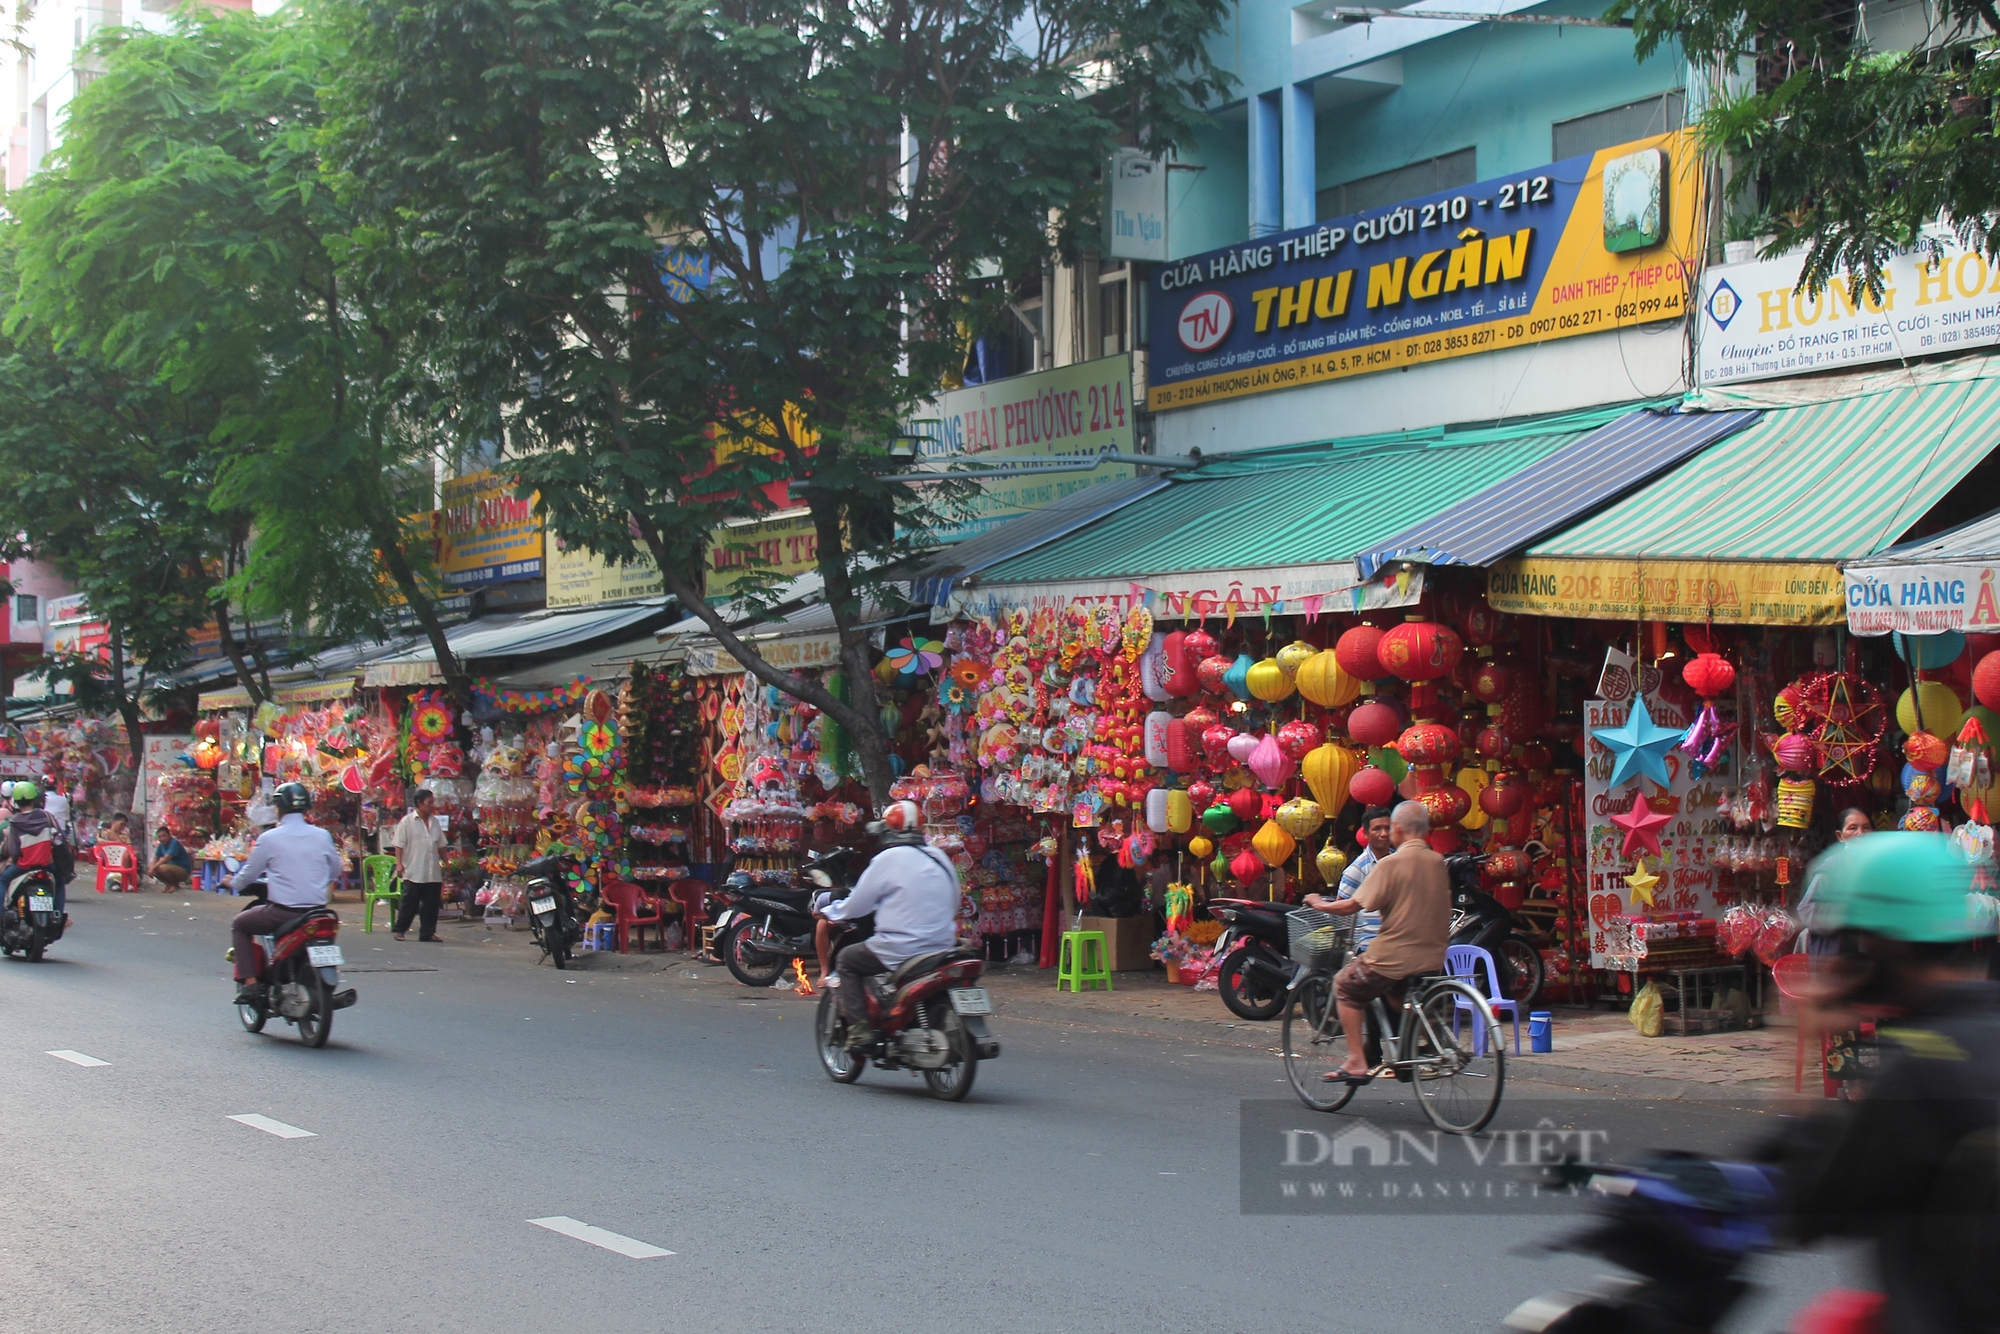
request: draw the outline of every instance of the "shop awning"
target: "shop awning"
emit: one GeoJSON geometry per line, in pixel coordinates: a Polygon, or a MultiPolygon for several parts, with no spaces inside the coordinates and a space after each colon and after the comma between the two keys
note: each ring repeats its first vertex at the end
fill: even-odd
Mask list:
{"type": "Polygon", "coordinates": [[[2000,441],[2000,359],[1981,359],[1903,382],[1879,373],[1724,392],[1709,391],[1702,400],[1726,410],[1767,409],[1761,418],[1601,512],[1491,570],[1488,599],[1500,610],[1613,619],[1706,620],[1759,624],[1827,625],[1842,620],[1845,600],[1840,565],[1879,553],[1908,531],[2000,441]]]}
{"type": "MultiPolygon", "coordinates": [[[[446,630],[446,640],[461,662],[528,656],[558,651],[665,618],[666,599],[655,599],[643,603],[565,612],[541,612],[469,622],[446,630]]],[[[373,661],[363,679],[364,686],[424,685],[441,680],[432,649],[421,641],[414,648],[373,661]]]]}
{"type": "Polygon", "coordinates": [[[910,601],[922,605],[946,606],[957,583],[1074,532],[1168,486],[1167,478],[1155,474],[1088,486],[1045,507],[1009,520],[993,529],[943,550],[913,572],[910,582],[910,601]]]}
{"type": "MultiPolygon", "coordinates": [[[[271,702],[283,707],[325,703],[350,697],[357,687],[358,677],[351,673],[344,676],[323,680],[302,681],[272,685],[271,702]]],[[[197,705],[199,711],[249,707],[251,701],[248,692],[239,687],[203,692],[198,696],[197,705]]]]}
{"type": "Polygon", "coordinates": [[[995,565],[969,582],[980,592],[1000,601],[1142,595],[1164,614],[1341,610],[1408,604],[1421,589],[1407,574],[1365,581],[1354,556],[1550,456],[1633,410],[1628,404],[1501,425],[1399,432],[1219,457],[1077,532],[995,565]]]}
{"type": "Polygon", "coordinates": [[[1757,421],[1757,410],[1689,414],[1645,409],[1625,415],[1577,439],[1509,477],[1391,537],[1357,558],[1362,577],[1371,577],[1389,562],[1407,560],[1426,564],[1485,567],[1576,520],[1718,440],[1757,421]]]}
{"type": "Polygon", "coordinates": [[[1995,586],[2000,579],[2000,509],[1947,531],[1892,547],[1872,557],[1848,564],[1843,571],[1848,623],[1853,633],[1870,636],[1894,632],[1920,635],[1951,631],[1986,633],[2000,632],[2000,593],[1995,586]]]}

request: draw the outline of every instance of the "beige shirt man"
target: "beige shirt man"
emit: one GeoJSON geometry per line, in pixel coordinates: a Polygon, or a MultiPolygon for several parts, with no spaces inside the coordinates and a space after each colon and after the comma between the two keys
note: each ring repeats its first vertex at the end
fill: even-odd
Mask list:
{"type": "Polygon", "coordinates": [[[1392,855],[1379,861],[1354,895],[1364,909],[1382,912],[1382,927],[1366,954],[1371,971],[1396,979],[1441,971],[1449,938],[1451,899],[1449,875],[1442,857],[1420,838],[1411,838],[1398,844],[1392,855]]]}
{"type": "Polygon", "coordinates": [[[434,802],[426,799],[404,816],[393,831],[392,842],[397,854],[397,874],[403,880],[419,884],[442,883],[441,853],[445,835],[436,818],[434,802]]]}

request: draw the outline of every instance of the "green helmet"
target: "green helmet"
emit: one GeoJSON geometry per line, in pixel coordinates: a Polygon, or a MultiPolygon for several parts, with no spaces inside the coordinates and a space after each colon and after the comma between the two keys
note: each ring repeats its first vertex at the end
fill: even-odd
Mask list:
{"type": "Polygon", "coordinates": [[[1820,932],[1861,931],[1903,941],[1941,943],[1991,936],[1990,915],[1977,912],[1972,890],[1972,866],[1946,835],[1901,831],[1870,834],[1837,845],[1816,860],[1811,870],[1814,928],[1820,932]]]}
{"type": "Polygon", "coordinates": [[[41,794],[39,789],[33,782],[23,781],[12,785],[8,792],[10,799],[18,806],[30,806],[39,800],[41,794]]]}

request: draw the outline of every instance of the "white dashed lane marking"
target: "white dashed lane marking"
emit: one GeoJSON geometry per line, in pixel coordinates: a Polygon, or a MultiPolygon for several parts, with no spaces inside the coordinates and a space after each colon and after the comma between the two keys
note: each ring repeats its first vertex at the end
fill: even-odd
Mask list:
{"type": "Polygon", "coordinates": [[[45,1054],[81,1067],[106,1067],[111,1063],[70,1049],[48,1050],[45,1054]]]}
{"type": "Polygon", "coordinates": [[[230,1115],[227,1119],[284,1139],[316,1137],[316,1132],[311,1132],[259,1114],[230,1115]]]}
{"type": "Polygon", "coordinates": [[[526,1220],[531,1224],[634,1259],[641,1259],[672,1256],[674,1252],[587,1224],[566,1216],[553,1216],[544,1218],[526,1220]]]}

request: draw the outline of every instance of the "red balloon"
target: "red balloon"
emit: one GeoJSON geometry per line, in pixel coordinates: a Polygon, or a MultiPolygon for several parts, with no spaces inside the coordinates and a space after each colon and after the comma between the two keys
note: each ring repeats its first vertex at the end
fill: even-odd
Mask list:
{"type": "Polygon", "coordinates": [[[2000,709],[2000,651],[1994,651],[1981,658],[1974,669],[1972,677],[1972,690],[1978,702],[1989,709],[2000,709]]]}
{"type": "Polygon", "coordinates": [[[1230,794],[1225,800],[1230,810],[1242,821],[1248,822],[1261,814],[1263,805],[1261,794],[1250,788],[1241,788],[1230,794]]]}
{"type": "Polygon", "coordinates": [[[1348,724],[1349,735],[1358,744],[1371,747],[1387,745],[1398,737],[1402,729],[1401,719],[1393,708],[1380,700],[1372,700],[1355,708],[1349,715],[1348,724]]]}
{"type": "Polygon", "coordinates": [[[1276,733],[1276,743],[1287,758],[1297,761],[1323,743],[1324,735],[1320,727],[1301,719],[1286,723],[1276,733]]]}
{"type": "Polygon", "coordinates": [[[1388,675],[1381,663],[1378,648],[1383,638],[1383,632],[1378,628],[1365,624],[1350,628],[1341,635],[1334,648],[1337,664],[1349,675],[1359,680],[1376,680],[1388,675]]]}
{"type": "Polygon", "coordinates": [[[1366,807],[1390,805],[1397,795],[1395,781],[1383,770],[1369,765],[1357,773],[1350,783],[1350,798],[1366,807]]]}
{"type": "Polygon", "coordinates": [[[1734,684],[1736,673],[1734,666],[1717,654],[1710,652],[1699,653],[1682,668],[1682,680],[1703,699],[1712,699],[1728,691],[1734,684]]]}
{"type": "Polygon", "coordinates": [[[1457,664],[1463,651],[1463,644],[1458,635],[1448,627],[1425,621],[1410,621],[1394,627],[1384,634],[1377,647],[1377,655],[1382,667],[1395,676],[1414,682],[1435,680],[1450,674],[1457,664]]]}

